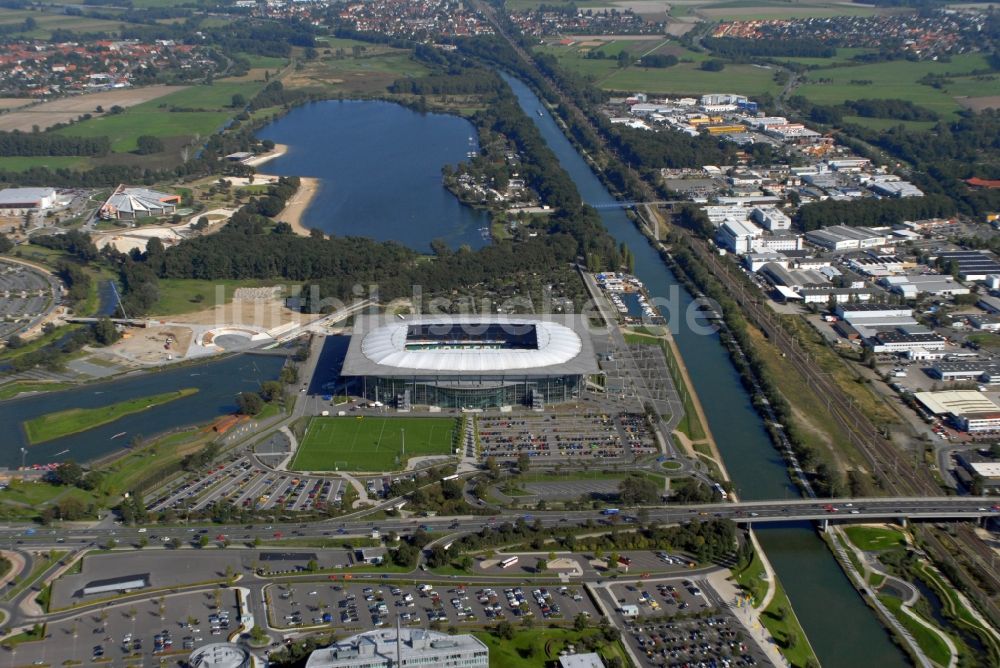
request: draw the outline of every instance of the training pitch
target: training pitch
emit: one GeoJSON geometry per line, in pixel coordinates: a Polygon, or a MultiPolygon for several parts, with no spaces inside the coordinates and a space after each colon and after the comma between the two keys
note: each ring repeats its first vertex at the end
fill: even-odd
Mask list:
{"type": "Polygon", "coordinates": [[[392,471],[404,468],[409,457],[431,455],[451,455],[458,419],[448,418],[315,417],[310,422],[291,466],[293,470],[312,471],[344,470],[349,471],[392,471]],[[401,454],[405,437],[405,457],[401,454]]]}

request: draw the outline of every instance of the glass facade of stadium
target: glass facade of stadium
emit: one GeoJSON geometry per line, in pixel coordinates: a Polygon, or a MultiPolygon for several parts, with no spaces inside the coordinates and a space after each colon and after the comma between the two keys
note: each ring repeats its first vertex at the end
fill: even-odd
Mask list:
{"type": "Polygon", "coordinates": [[[362,396],[374,401],[391,402],[408,392],[410,404],[439,406],[443,408],[494,408],[507,405],[522,405],[536,403],[540,400],[547,404],[567,402],[578,397],[583,384],[583,376],[577,374],[546,376],[520,376],[507,374],[503,376],[482,375],[444,376],[417,375],[413,376],[368,376],[360,378],[362,396]]]}

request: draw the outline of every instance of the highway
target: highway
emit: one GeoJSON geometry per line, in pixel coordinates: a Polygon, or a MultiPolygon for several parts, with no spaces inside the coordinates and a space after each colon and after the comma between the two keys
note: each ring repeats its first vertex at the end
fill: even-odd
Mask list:
{"type": "Polygon", "coordinates": [[[588,523],[626,525],[639,521],[672,524],[720,518],[743,524],[800,521],[829,521],[852,523],[891,519],[934,520],[975,520],[985,517],[1000,517],[1000,506],[977,497],[798,499],[649,507],[621,509],[617,514],[606,514],[601,510],[571,511],[536,511],[525,513],[504,512],[488,515],[367,520],[363,518],[337,519],[306,523],[234,525],[151,526],[147,528],[117,526],[110,528],[38,529],[32,525],[0,527],[0,547],[22,545],[26,548],[64,544],[68,547],[104,543],[110,538],[122,543],[133,542],[144,536],[151,542],[176,538],[186,543],[203,533],[218,541],[227,540],[232,542],[299,537],[357,536],[370,534],[373,527],[382,532],[411,533],[420,527],[434,533],[457,534],[476,532],[483,528],[521,519],[530,523],[538,521],[544,526],[570,526],[588,523]]]}

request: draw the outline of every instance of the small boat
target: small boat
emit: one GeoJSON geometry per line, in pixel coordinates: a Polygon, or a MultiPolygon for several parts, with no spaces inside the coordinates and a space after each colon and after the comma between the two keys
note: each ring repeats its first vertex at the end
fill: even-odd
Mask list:
{"type": "Polygon", "coordinates": [[[54,457],[56,457],[60,456],[69,452],[69,449],[66,449],[54,455],[54,457]]]}
{"type": "Polygon", "coordinates": [[[540,108],[536,110],[539,117],[544,116],[543,112],[540,108]]]}
{"type": "Polygon", "coordinates": [[[118,438],[127,434],[127,433],[128,432],[124,431],[119,433],[112,436],[110,440],[113,440],[118,438]]]}

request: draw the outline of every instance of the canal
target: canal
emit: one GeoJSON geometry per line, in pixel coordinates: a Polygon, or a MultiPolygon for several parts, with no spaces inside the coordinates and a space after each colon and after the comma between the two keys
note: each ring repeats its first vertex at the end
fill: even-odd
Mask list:
{"type": "Polygon", "coordinates": [[[260,131],[257,136],[290,146],[288,152],[261,167],[262,173],[320,178],[320,187],[302,220],[304,226],[340,236],[360,235],[383,241],[393,240],[421,251],[430,251],[430,240],[441,238],[454,248],[464,244],[476,249],[488,243],[489,216],[483,211],[464,206],[442,186],[442,167],[465,160],[469,152],[479,150],[475,129],[467,120],[452,115],[420,113],[396,104],[379,101],[332,100],[311,103],[295,109],[260,131]]]}
{"type": "Polygon", "coordinates": [[[25,463],[31,465],[71,459],[82,462],[106,455],[125,446],[137,435],[152,436],[158,433],[208,421],[236,410],[235,396],[242,391],[256,391],[263,381],[276,379],[284,362],[284,356],[243,354],[216,361],[138,375],[46,394],[0,402],[0,424],[7,426],[4,446],[0,451],[0,466],[14,468],[21,465],[21,449],[26,448],[25,463]],[[22,425],[24,421],[53,412],[76,408],[97,408],[130,399],[179,390],[185,388],[198,388],[196,394],[120,418],[114,422],[79,433],[32,446],[28,446],[22,425]]]}
{"type": "MultiPolygon", "coordinates": [[[[785,466],[770,440],[717,335],[698,332],[687,326],[683,316],[692,300],[622,209],[601,209],[600,214],[609,233],[632,250],[635,257],[635,274],[643,281],[654,298],[666,299],[670,309],[661,309],[674,331],[674,335],[709,420],[710,426],[740,497],[747,500],[799,496],[787,474],[785,466]]],[[[860,597],[811,525],[800,524],[757,529],[758,537],[783,584],[795,610],[824,668],[901,667],[910,664],[860,597]]],[[[504,75],[517,97],[523,110],[535,123],[547,143],[576,184],[584,201],[594,204],[606,203],[614,199],[566,137],[532,90],[520,80],[504,75]]]]}

